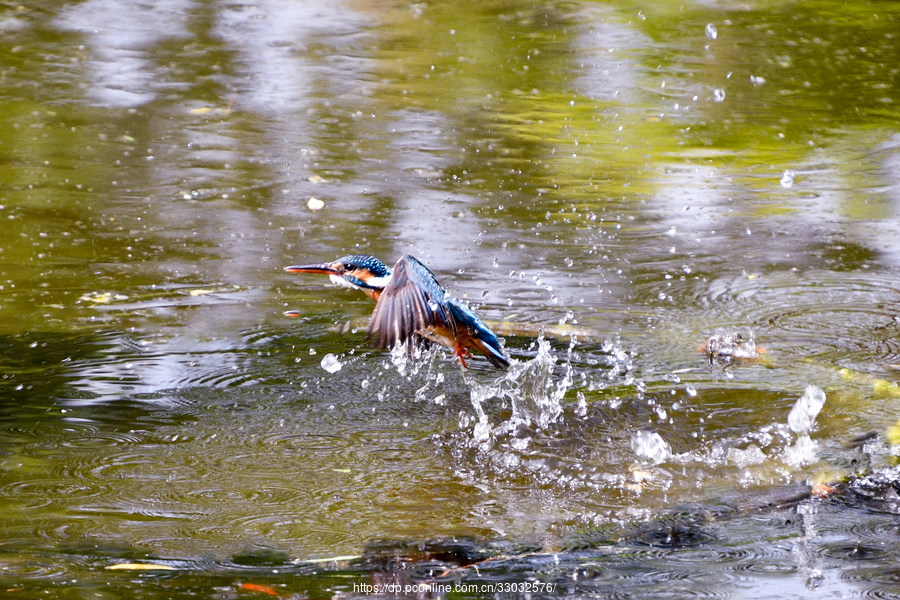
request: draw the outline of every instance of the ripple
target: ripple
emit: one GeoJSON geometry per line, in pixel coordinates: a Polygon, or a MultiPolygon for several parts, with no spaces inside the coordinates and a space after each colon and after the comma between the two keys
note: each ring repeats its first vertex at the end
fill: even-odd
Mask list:
{"type": "Polygon", "coordinates": [[[86,482],[78,480],[42,478],[10,483],[0,488],[0,498],[5,498],[30,509],[41,508],[68,502],[98,497],[109,492],[109,485],[98,482],[86,482]]]}
{"type": "Polygon", "coordinates": [[[403,573],[412,581],[415,582],[444,583],[454,581],[458,576],[451,571],[458,565],[437,561],[424,561],[426,562],[417,563],[403,573]]]}
{"type": "Polygon", "coordinates": [[[900,524],[895,519],[885,518],[880,518],[876,515],[860,515],[860,520],[849,525],[848,529],[848,533],[856,536],[862,540],[868,540],[890,542],[896,543],[900,542],[900,524]]]}
{"type": "MultiPolygon", "coordinates": [[[[615,577],[609,580],[610,573],[604,573],[603,576],[579,582],[576,590],[607,599],[642,599],[649,600],[680,599],[715,600],[733,597],[733,589],[726,587],[719,582],[698,581],[698,573],[673,573],[649,572],[638,569],[622,577],[615,577]]],[[[557,582],[557,589],[565,589],[567,582],[557,582]]]]}
{"type": "Polygon", "coordinates": [[[100,431],[98,426],[90,430],[90,435],[69,439],[61,442],[60,446],[74,450],[94,450],[107,449],[111,447],[123,445],[136,445],[146,442],[146,436],[143,432],[127,431],[100,431]]]}
{"type": "Polygon", "coordinates": [[[26,556],[16,557],[8,556],[0,556],[0,577],[4,582],[4,587],[10,587],[9,582],[36,580],[55,580],[62,579],[71,573],[64,561],[48,561],[40,560],[26,556]]]}
{"type": "Polygon", "coordinates": [[[854,561],[880,561],[888,557],[893,562],[894,557],[889,556],[884,546],[869,545],[860,543],[855,544],[843,544],[826,546],[821,549],[822,553],[832,558],[854,561]]]}
{"type": "Polygon", "coordinates": [[[739,550],[734,551],[721,548],[707,548],[683,547],[663,555],[666,560],[675,564],[712,566],[736,562],[747,558],[747,552],[739,550]]]}
{"type": "Polygon", "coordinates": [[[80,406],[109,401],[127,395],[140,400],[156,403],[167,398],[159,395],[166,390],[196,387],[224,388],[250,385],[260,382],[259,372],[252,368],[251,349],[227,340],[216,340],[191,343],[191,350],[187,352],[183,350],[184,341],[179,338],[168,340],[154,340],[142,346],[126,336],[120,336],[114,345],[104,348],[99,356],[70,362],[66,366],[67,375],[71,378],[68,385],[74,390],[66,399],[66,404],[80,406]]]}
{"type": "Polygon", "coordinates": [[[755,561],[736,566],[735,571],[744,571],[753,573],[770,575],[789,574],[794,573],[798,569],[797,565],[786,562],[776,562],[755,561]]]}
{"type": "Polygon", "coordinates": [[[715,536],[696,528],[683,526],[675,526],[656,529],[638,534],[634,539],[637,543],[656,548],[678,549],[689,548],[709,543],[715,540],[715,536]]]}
{"type": "Polygon", "coordinates": [[[886,584],[891,586],[895,593],[900,590],[900,568],[892,568],[880,566],[869,568],[860,568],[846,571],[841,574],[842,579],[858,583],[869,583],[886,584]]]}
{"type": "Polygon", "coordinates": [[[289,448],[311,452],[333,452],[347,449],[350,445],[350,441],[346,437],[335,434],[311,433],[292,433],[285,432],[281,433],[276,433],[263,437],[265,444],[280,445],[285,446],[289,448]]]}
{"type": "Polygon", "coordinates": [[[707,288],[696,292],[696,300],[710,309],[706,316],[710,325],[733,326],[736,313],[743,322],[753,322],[759,339],[776,339],[780,341],[782,351],[834,361],[849,359],[862,364],[867,362],[900,363],[900,323],[895,308],[900,299],[900,292],[894,279],[876,274],[859,274],[824,271],[808,271],[803,273],[777,272],[760,275],[723,278],[710,282],[707,288]],[[823,323],[829,324],[823,331],[823,323]]]}

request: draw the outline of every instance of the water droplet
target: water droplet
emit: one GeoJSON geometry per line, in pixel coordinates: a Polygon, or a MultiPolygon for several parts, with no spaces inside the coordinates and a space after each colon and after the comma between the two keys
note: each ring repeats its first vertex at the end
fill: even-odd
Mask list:
{"type": "Polygon", "coordinates": [[[687,385],[685,389],[688,396],[692,397],[696,397],[697,395],[697,390],[691,385],[687,385]]]}
{"type": "Polygon", "coordinates": [[[751,83],[755,86],[759,86],[764,85],[766,81],[764,77],[751,75],[750,78],[751,83]]]}
{"type": "Polygon", "coordinates": [[[494,258],[493,261],[493,265],[494,267],[498,267],[499,266],[499,262],[498,258],[494,258]]]}
{"type": "Polygon", "coordinates": [[[804,394],[795,404],[788,415],[788,424],[791,430],[797,433],[806,433],[813,427],[816,417],[819,413],[824,405],[826,397],[824,391],[813,385],[808,385],[804,394]]]}
{"type": "Polygon", "coordinates": [[[465,273],[465,268],[460,268],[458,271],[459,274],[461,274],[465,273]]]}
{"type": "Polygon", "coordinates": [[[788,189],[792,187],[794,183],[795,177],[795,173],[791,170],[785,170],[782,175],[780,180],[780,184],[783,188],[788,189]]]}
{"type": "Polygon", "coordinates": [[[480,420],[473,429],[473,439],[479,443],[484,443],[490,440],[492,431],[489,423],[485,420],[480,420]]]}
{"type": "Polygon", "coordinates": [[[574,261],[571,258],[567,257],[565,258],[564,259],[564,263],[567,265],[565,266],[571,267],[574,265],[574,261]]]}
{"type": "Polygon", "coordinates": [[[723,102],[726,96],[725,90],[720,88],[716,88],[713,92],[713,98],[715,102],[723,102]]]}
{"type": "Polygon", "coordinates": [[[310,348],[309,351],[309,353],[312,357],[312,355],[316,355],[316,350],[314,348],[310,348]]]}
{"type": "Polygon", "coordinates": [[[663,462],[670,455],[671,451],[670,447],[657,432],[645,431],[637,431],[632,436],[632,449],[635,454],[641,457],[649,459],[655,464],[663,462]]]}
{"type": "Polygon", "coordinates": [[[321,361],[321,367],[328,372],[333,374],[341,370],[342,364],[336,355],[330,353],[325,355],[321,361]]]}
{"type": "Polygon", "coordinates": [[[576,395],[578,403],[575,411],[576,415],[582,417],[586,416],[587,412],[587,405],[585,396],[583,392],[578,391],[576,395]]]}
{"type": "Polygon", "coordinates": [[[713,40],[717,38],[717,27],[712,23],[708,23],[705,28],[705,32],[707,37],[713,40]]]}
{"type": "Polygon", "coordinates": [[[529,436],[524,438],[513,438],[510,442],[511,447],[517,450],[521,451],[526,450],[531,439],[529,436]]]}

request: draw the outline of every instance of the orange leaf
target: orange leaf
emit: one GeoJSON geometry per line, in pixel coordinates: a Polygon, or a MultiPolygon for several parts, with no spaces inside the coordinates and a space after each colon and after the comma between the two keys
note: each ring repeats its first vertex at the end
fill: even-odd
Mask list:
{"type": "Polygon", "coordinates": [[[279,596],[280,594],[273,589],[267,586],[259,584],[249,583],[240,583],[239,588],[250,591],[258,592],[266,594],[273,596],[279,596]]]}
{"type": "Polygon", "coordinates": [[[833,494],[836,490],[836,488],[823,483],[819,483],[812,487],[812,497],[822,498],[827,497],[833,494]]]}

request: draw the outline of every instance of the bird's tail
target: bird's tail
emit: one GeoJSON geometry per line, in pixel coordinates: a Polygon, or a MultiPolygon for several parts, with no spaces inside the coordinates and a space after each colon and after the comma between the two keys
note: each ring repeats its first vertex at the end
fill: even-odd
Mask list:
{"type": "Polygon", "coordinates": [[[454,299],[448,299],[447,305],[457,324],[465,327],[468,331],[469,342],[480,352],[486,356],[493,366],[500,368],[505,368],[509,366],[509,362],[504,355],[498,339],[494,333],[467,307],[454,299]]]}

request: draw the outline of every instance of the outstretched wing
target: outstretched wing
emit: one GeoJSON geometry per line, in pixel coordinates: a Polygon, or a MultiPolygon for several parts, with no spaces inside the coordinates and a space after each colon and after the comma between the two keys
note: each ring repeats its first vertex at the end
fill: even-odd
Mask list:
{"type": "Polygon", "coordinates": [[[455,322],[445,299],[445,293],[429,269],[414,257],[405,255],[394,266],[390,281],[383,291],[377,303],[368,328],[368,335],[377,347],[389,349],[412,338],[416,333],[431,331],[446,331],[455,337],[456,329],[455,322]]]}

